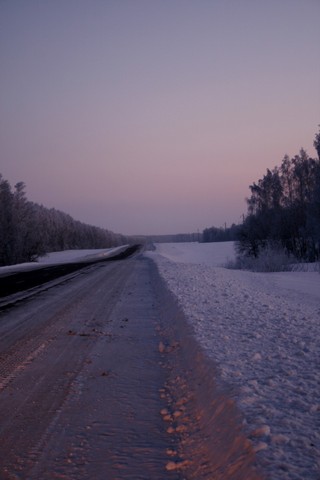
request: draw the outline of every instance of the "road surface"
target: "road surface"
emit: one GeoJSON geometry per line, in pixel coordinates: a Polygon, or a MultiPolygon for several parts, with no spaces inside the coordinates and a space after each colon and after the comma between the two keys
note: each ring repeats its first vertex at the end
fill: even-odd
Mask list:
{"type": "Polygon", "coordinates": [[[255,471],[255,461],[251,446],[241,431],[241,420],[233,402],[218,384],[214,368],[205,358],[195,341],[179,308],[163,283],[152,260],[140,254],[126,260],[95,264],[82,269],[73,277],[68,276],[57,284],[0,312],[0,479],[136,480],[189,479],[251,480],[263,478],[255,471]]]}

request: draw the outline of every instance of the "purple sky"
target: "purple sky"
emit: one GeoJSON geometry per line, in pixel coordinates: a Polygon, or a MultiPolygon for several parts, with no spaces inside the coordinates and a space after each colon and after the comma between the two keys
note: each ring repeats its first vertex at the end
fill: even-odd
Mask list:
{"type": "Polygon", "coordinates": [[[240,221],[241,214],[246,212],[245,197],[249,194],[248,185],[262,176],[266,170],[280,164],[284,154],[295,155],[302,146],[314,157],[313,139],[320,122],[320,0],[66,0],[0,0],[0,139],[1,149],[0,172],[12,185],[21,180],[26,182],[28,199],[68,212],[76,219],[126,234],[149,234],[189,232],[240,221]]]}

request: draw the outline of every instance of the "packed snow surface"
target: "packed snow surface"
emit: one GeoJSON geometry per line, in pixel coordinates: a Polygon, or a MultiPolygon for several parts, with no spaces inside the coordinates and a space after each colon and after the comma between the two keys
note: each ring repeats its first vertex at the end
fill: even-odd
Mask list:
{"type": "Polygon", "coordinates": [[[244,426],[257,452],[258,461],[271,480],[320,480],[320,361],[319,357],[320,321],[320,275],[316,272],[259,273],[226,269],[220,265],[235,256],[232,242],[204,244],[191,243],[177,244],[156,244],[156,251],[146,254],[156,261],[159,271],[178,300],[194,330],[199,341],[210,357],[216,362],[222,381],[232,388],[232,393],[244,415],[244,426]]]}

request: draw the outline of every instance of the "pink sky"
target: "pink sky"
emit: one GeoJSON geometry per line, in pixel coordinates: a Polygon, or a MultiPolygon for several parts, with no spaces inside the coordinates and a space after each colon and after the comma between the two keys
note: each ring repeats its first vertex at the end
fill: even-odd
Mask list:
{"type": "Polygon", "coordinates": [[[52,0],[47,2],[11,0],[0,4],[0,128],[1,156],[0,171],[12,185],[21,180],[26,182],[28,199],[65,211],[80,220],[126,234],[159,234],[197,231],[210,226],[237,223],[246,209],[245,199],[249,184],[261,177],[267,169],[279,164],[286,153],[293,157],[302,146],[314,157],[313,139],[320,122],[320,2],[316,0],[271,0],[267,2],[248,0],[152,0],[52,0]]]}

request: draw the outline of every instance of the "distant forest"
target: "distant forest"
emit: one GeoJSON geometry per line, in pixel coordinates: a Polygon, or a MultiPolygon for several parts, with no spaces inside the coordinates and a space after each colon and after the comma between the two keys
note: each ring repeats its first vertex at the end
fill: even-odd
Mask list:
{"type": "Polygon", "coordinates": [[[237,240],[237,248],[240,255],[257,257],[265,248],[280,249],[299,260],[312,262],[320,259],[320,132],[315,135],[314,146],[318,155],[318,159],[309,157],[304,149],[300,150],[299,154],[290,159],[286,154],[280,166],[271,170],[267,169],[266,174],[257,182],[249,186],[251,193],[250,197],[246,199],[248,209],[242,225],[232,227],[226,230],[211,228],[203,231],[203,241],[237,240]]]}
{"type": "Polygon", "coordinates": [[[239,232],[241,227],[240,225],[233,224],[229,227],[221,228],[213,227],[207,228],[203,230],[201,238],[203,242],[207,243],[208,242],[214,242],[233,241],[237,240],[239,232]]]}
{"type": "Polygon", "coordinates": [[[158,243],[175,243],[198,242],[202,242],[202,234],[199,232],[195,232],[193,233],[180,233],[176,234],[158,235],[151,235],[142,237],[142,242],[146,242],[147,244],[158,243]]]}
{"type": "Polygon", "coordinates": [[[29,201],[26,196],[24,182],[18,182],[13,189],[7,180],[0,175],[0,265],[10,265],[34,260],[39,256],[49,252],[70,249],[108,248],[114,246],[129,243],[128,238],[105,229],[89,225],[73,219],[70,215],[53,208],[49,209],[41,205],[29,201]]]}

